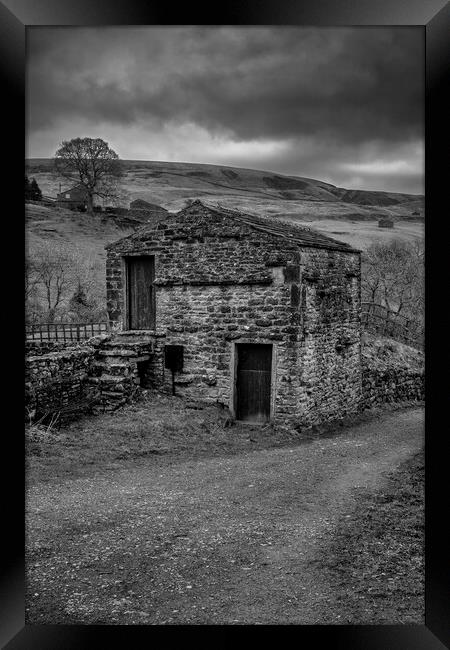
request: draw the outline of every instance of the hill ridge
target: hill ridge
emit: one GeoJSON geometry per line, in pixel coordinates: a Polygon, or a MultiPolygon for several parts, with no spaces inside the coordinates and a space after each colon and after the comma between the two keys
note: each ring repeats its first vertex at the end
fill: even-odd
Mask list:
{"type": "MultiPolygon", "coordinates": [[[[421,202],[425,199],[423,195],[410,194],[377,190],[351,189],[340,187],[324,181],[296,175],[289,175],[271,171],[206,163],[190,163],[162,161],[123,160],[125,186],[132,175],[137,181],[146,181],[147,185],[164,185],[164,179],[173,176],[182,179],[182,184],[177,190],[207,192],[207,186],[219,187],[229,193],[256,193],[264,197],[287,201],[304,200],[323,200],[331,202],[340,202],[381,207],[412,202],[421,202]]],[[[56,196],[56,181],[52,173],[52,158],[26,158],[26,168],[29,173],[40,177],[47,195],[50,188],[56,196]]],[[[144,198],[134,192],[132,198],[144,198]]],[[[174,183],[165,183],[174,189],[174,183]]]]}

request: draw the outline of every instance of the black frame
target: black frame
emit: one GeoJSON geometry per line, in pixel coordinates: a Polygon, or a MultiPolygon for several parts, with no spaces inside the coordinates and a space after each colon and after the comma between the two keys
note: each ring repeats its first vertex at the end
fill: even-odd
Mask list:
{"type": "MultiPolygon", "coordinates": [[[[23,150],[17,142],[23,142],[25,70],[25,28],[40,25],[197,25],[226,24],[230,25],[285,24],[322,26],[355,25],[414,25],[423,27],[426,38],[426,187],[427,216],[426,223],[426,373],[426,626],[295,626],[296,640],[345,649],[383,650],[450,647],[450,596],[448,567],[447,506],[449,498],[448,461],[443,447],[447,435],[448,365],[447,342],[450,322],[445,309],[449,283],[448,239],[445,235],[448,206],[448,175],[449,109],[447,100],[450,41],[450,6],[445,0],[288,0],[228,0],[220,6],[220,16],[213,16],[212,6],[189,3],[177,5],[147,0],[4,0],[0,5],[0,66],[2,77],[4,123],[14,136],[2,157],[8,161],[6,184],[13,209],[16,237],[13,242],[23,242],[24,232],[17,215],[23,214],[22,184],[23,150]]],[[[145,627],[71,626],[24,626],[24,543],[23,520],[24,483],[23,465],[24,449],[21,425],[16,433],[12,424],[4,433],[4,456],[15,470],[8,482],[8,525],[4,526],[3,541],[6,545],[1,582],[2,595],[0,641],[10,649],[23,648],[77,648],[106,646],[110,639],[137,647],[144,633],[149,640],[154,638],[154,631],[145,627]]],[[[14,286],[14,278],[8,278],[4,286],[4,303],[17,305],[19,314],[23,307],[19,273],[15,272],[19,287],[14,286]]],[[[17,388],[10,396],[12,401],[23,394],[23,375],[17,372],[17,388]]],[[[8,347],[14,347],[9,342],[14,335],[8,330],[8,347]]],[[[19,397],[19,407],[14,413],[21,413],[23,404],[19,397]]],[[[189,626],[178,626],[184,632],[190,632],[189,626]]],[[[15,333],[20,350],[20,331],[15,333]]],[[[276,635],[284,630],[276,626],[276,635]]]]}

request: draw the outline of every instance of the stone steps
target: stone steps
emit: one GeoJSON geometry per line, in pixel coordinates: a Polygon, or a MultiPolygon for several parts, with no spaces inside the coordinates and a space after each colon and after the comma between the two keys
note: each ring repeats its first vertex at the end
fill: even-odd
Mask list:
{"type": "Polygon", "coordinates": [[[131,398],[140,382],[137,366],[138,362],[149,361],[154,349],[154,341],[147,335],[139,334],[131,336],[127,333],[119,333],[112,338],[103,342],[97,352],[97,359],[93,365],[94,375],[90,380],[100,392],[101,398],[98,408],[98,412],[114,410],[125,403],[131,398]]]}
{"type": "Polygon", "coordinates": [[[126,369],[130,368],[130,363],[117,361],[111,362],[106,360],[101,361],[97,361],[92,364],[92,368],[101,370],[107,368],[120,371],[126,369]]]}
{"type": "Polygon", "coordinates": [[[102,384],[111,383],[116,384],[123,383],[130,378],[128,374],[128,376],[118,375],[114,375],[105,373],[100,376],[91,378],[92,383],[96,383],[102,385],[102,384]]]}

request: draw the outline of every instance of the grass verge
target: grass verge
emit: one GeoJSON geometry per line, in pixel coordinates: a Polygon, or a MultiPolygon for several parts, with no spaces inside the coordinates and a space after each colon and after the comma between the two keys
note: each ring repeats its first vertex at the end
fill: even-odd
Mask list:
{"type": "Polygon", "coordinates": [[[39,482],[60,481],[90,475],[98,472],[123,468],[142,462],[160,465],[195,458],[230,455],[277,447],[305,444],[317,438],[338,435],[344,432],[346,427],[369,421],[387,412],[417,406],[419,402],[386,405],[312,428],[299,430],[272,423],[263,426],[244,424],[230,420],[228,411],[215,405],[193,407],[182,399],[149,390],[143,392],[139,400],[115,412],[94,416],[87,415],[60,428],[30,426],[26,430],[26,472],[28,485],[39,482]]]}
{"type": "Polygon", "coordinates": [[[396,472],[389,476],[384,490],[373,493],[365,489],[359,491],[356,506],[352,514],[347,516],[328,539],[323,541],[320,551],[314,562],[320,565],[333,589],[340,614],[323,623],[364,624],[424,624],[424,453],[421,452],[401,465],[396,472]]]}

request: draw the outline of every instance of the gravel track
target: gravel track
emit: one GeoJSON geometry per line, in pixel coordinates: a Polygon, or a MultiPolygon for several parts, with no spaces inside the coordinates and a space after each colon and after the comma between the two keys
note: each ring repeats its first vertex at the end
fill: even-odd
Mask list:
{"type": "Polygon", "coordinates": [[[320,624],[331,611],[339,618],[339,603],[334,600],[333,586],[327,583],[314,560],[319,540],[351,512],[355,502],[355,488],[381,489],[386,476],[423,447],[423,408],[385,414],[376,420],[349,428],[336,437],[317,439],[299,446],[255,451],[234,456],[183,461],[160,467],[150,464],[53,484],[38,484],[28,489],[26,503],[27,623],[180,624],[320,624]]]}

